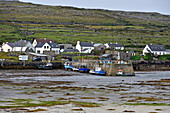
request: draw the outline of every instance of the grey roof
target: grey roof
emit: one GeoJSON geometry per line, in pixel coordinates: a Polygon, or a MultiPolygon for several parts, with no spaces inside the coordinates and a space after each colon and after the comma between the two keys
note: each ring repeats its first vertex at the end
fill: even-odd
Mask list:
{"type": "Polygon", "coordinates": [[[24,40],[20,40],[16,42],[15,42],[14,46],[17,47],[25,47],[28,42],[29,41],[24,40]]]}
{"type": "Polygon", "coordinates": [[[9,46],[14,47],[15,44],[13,43],[7,43],[9,46]]]}
{"type": "Polygon", "coordinates": [[[123,45],[122,44],[114,43],[115,44],[109,43],[109,45],[108,43],[109,47],[123,47],[123,45]]]}
{"type": "Polygon", "coordinates": [[[92,43],[90,42],[80,42],[80,46],[87,47],[94,47],[92,43]]]}
{"type": "MultiPolygon", "coordinates": [[[[59,48],[59,46],[55,43],[48,43],[51,47],[52,48],[59,48]]],[[[37,47],[41,47],[40,48],[46,43],[39,43],[35,46],[37,47]]]]}
{"type": "Polygon", "coordinates": [[[43,43],[39,43],[35,46],[37,47],[41,47],[45,44],[43,43]]]}
{"type": "Polygon", "coordinates": [[[48,43],[51,47],[52,48],[59,48],[59,46],[55,43],[48,43]]]}
{"type": "Polygon", "coordinates": [[[154,51],[166,51],[166,50],[163,45],[148,45],[151,50],[154,51]]]}
{"type": "Polygon", "coordinates": [[[80,52],[76,49],[65,49],[64,52],[80,52]]]}

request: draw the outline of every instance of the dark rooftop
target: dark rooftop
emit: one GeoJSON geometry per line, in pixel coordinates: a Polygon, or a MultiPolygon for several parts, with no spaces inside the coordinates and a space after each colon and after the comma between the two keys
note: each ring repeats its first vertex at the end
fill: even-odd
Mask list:
{"type": "Polygon", "coordinates": [[[151,50],[154,51],[166,51],[166,50],[163,45],[148,45],[151,50]]]}
{"type": "Polygon", "coordinates": [[[88,42],[80,42],[80,46],[87,47],[94,47],[93,44],[94,43],[88,42]]]}
{"type": "Polygon", "coordinates": [[[80,52],[76,49],[65,49],[64,52],[80,52]]]}

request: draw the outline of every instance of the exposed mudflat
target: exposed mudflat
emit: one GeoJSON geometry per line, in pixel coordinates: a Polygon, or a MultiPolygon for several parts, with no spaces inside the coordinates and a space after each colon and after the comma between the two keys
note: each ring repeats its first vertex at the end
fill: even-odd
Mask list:
{"type": "Polygon", "coordinates": [[[114,113],[123,112],[138,112],[140,107],[141,106],[147,106],[150,110],[149,106],[154,108],[154,111],[149,111],[154,113],[165,111],[163,112],[169,111],[168,106],[170,103],[170,71],[141,72],[136,72],[136,76],[132,77],[123,77],[103,76],[99,76],[69,71],[59,70],[0,70],[0,112],[5,112],[6,110],[9,112],[53,112],[57,111],[62,113],[65,109],[65,112],[87,112],[91,111],[98,112],[94,110],[104,110],[108,112],[116,112],[114,113]],[[124,106],[128,108],[123,111],[116,111],[124,106]],[[129,107],[135,108],[130,110],[129,107]],[[135,105],[140,105],[140,106],[133,106],[135,105]],[[43,106],[44,108],[40,108],[43,106]],[[161,109],[159,108],[161,105],[161,109]]]}

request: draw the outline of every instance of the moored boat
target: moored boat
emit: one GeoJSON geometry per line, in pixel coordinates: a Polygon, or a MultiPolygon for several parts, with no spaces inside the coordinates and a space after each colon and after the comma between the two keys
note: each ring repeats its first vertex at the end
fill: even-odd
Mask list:
{"type": "Polygon", "coordinates": [[[45,69],[46,70],[54,68],[53,67],[52,63],[48,63],[44,65],[38,65],[38,69],[45,69]]]}
{"type": "Polygon", "coordinates": [[[65,70],[73,70],[74,66],[72,66],[70,62],[65,62],[64,65],[65,70]]]}
{"type": "Polygon", "coordinates": [[[102,69],[100,67],[96,67],[95,70],[95,74],[98,75],[106,75],[106,72],[102,69]]]}
{"type": "Polygon", "coordinates": [[[123,70],[121,69],[120,68],[116,74],[116,76],[135,76],[133,74],[129,73],[125,74],[123,70]]]}
{"type": "Polygon", "coordinates": [[[80,66],[79,71],[80,72],[85,73],[87,73],[91,70],[89,69],[85,66],[80,66]]]}
{"type": "Polygon", "coordinates": [[[95,73],[94,69],[92,69],[88,72],[91,74],[95,74],[95,73]]]}

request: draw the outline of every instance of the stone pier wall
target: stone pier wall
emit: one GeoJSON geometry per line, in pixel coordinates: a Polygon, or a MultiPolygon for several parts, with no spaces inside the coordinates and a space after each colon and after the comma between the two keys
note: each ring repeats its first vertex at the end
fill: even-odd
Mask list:
{"type": "Polygon", "coordinates": [[[84,63],[77,62],[73,62],[72,65],[78,67],[81,65],[85,65],[87,68],[91,69],[95,69],[95,67],[100,67],[105,71],[107,76],[115,76],[119,69],[122,69],[123,70],[125,74],[133,74],[134,76],[134,70],[132,64],[99,64],[101,65],[91,62],[82,62],[84,63]]]}

